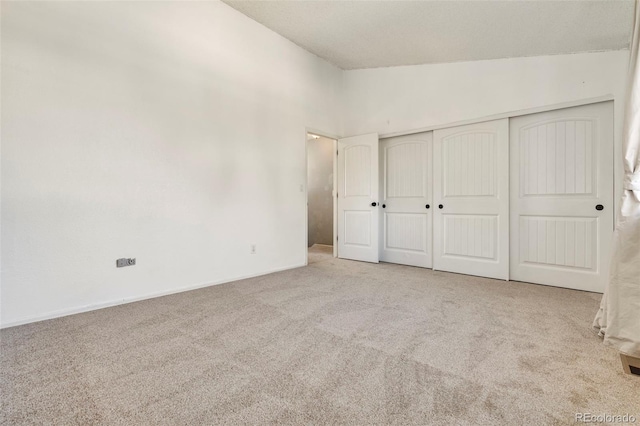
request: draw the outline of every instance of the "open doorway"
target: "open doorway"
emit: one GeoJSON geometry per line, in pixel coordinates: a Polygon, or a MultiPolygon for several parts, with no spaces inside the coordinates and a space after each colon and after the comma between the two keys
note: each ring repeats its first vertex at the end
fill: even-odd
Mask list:
{"type": "Polygon", "coordinates": [[[307,133],[307,237],[308,263],[313,263],[337,255],[335,243],[336,236],[335,175],[336,140],[313,133],[307,133]]]}

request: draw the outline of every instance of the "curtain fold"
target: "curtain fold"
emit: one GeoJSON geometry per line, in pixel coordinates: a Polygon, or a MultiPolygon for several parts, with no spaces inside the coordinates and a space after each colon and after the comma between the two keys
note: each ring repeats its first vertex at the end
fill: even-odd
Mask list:
{"type": "Polygon", "coordinates": [[[632,45],[631,45],[623,137],[624,171],[624,188],[621,206],[614,234],[614,244],[609,281],[593,325],[602,337],[605,344],[616,348],[622,353],[635,357],[640,357],[640,146],[640,65],[639,61],[640,27],[640,0],[636,0],[632,45]]]}

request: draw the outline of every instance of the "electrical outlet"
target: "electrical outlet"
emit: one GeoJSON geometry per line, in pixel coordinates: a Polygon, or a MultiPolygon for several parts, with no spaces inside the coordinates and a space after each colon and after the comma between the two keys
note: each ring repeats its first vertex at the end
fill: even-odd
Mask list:
{"type": "Polygon", "coordinates": [[[131,266],[135,266],[136,264],[136,259],[134,258],[121,258],[116,260],[116,265],[118,268],[122,267],[131,266]]]}
{"type": "Polygon", "coordinates": [[[256,254],[256,244],[251,244],[250,249],[250,253],[252,254],[256,254]]]}

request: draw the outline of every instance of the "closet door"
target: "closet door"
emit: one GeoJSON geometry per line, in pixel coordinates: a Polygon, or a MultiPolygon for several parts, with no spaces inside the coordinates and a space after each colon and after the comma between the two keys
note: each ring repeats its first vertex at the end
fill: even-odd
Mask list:
{"type": "Polygon", "coordinates": [[[434,269],[501,279],[509,280],[509,190],[508,119],[504,119],[434,131],[434,138],[434,269]]]}
{"type": "Polygon", "coordinates": [[[338,186],[337,190],[338,210],[338,257],[343,258],[377,263],[379,259],[379,245],[378,241],[379,223],[378,189],[379,179],[379,150],[377,133],[338,139],[338,186]]]}
{"type": "Polygon", "coordinates": [[[432,152],[432,132],[417,134],[380,140],[380,161],[382,197],[381,244],[380,261],[430,268],[432,265],[432,168],[431,164],[432,152]]]}
{"type": "Polygon", "coordinates": [[[511,154],[511,279],[589,291],[603,292],[607,280],[614,223],[613,180],[613,102],[606,102],[513,118],[510,122],[511,154]]]}

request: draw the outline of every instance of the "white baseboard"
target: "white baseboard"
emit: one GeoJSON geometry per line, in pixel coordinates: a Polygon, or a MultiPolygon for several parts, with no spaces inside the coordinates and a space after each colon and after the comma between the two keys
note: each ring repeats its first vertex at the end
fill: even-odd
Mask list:
{"type": "Polygon", "coordinates": [[[80,306],[73,308],[54,311],[40,315],[22,318],[17,320],[7,322],[0,324],[0,329],[8,328],[31,323],[57,318],[101,309],[125,304],[164,296],[198,289],[207,287],[261,276],[306,266],[303,264],[272,269],[267,271],[254,274],[245,275],[218,281],[197,284],[159,292],[151,293],[145,295],[80,306]]]}

